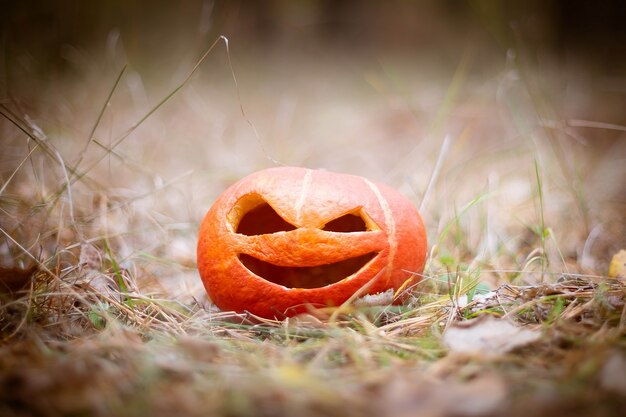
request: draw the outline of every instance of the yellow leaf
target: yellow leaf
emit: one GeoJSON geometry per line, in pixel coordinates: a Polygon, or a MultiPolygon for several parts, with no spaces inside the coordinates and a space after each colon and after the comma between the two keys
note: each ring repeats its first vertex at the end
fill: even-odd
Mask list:
{"type": "Polygon", "coordinates": [[[608,272],[608,276],[612,278],[619,278],[626,279],[626,250],[622,249],[618,253],[614,255],[610,263],[608,272]]]}

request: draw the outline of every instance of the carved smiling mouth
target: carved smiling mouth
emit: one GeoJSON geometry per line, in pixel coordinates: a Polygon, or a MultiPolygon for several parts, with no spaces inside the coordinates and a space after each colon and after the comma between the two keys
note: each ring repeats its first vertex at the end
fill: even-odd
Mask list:
{"type": "Polygon", "coordinates": [[[244,254],[240,254],[239,258],[242,264],[249,270],[258,276],[270,282],[290,288],[297,288],[310,289],[323,287],[340,281],[352,275],[357,272],[377,256],[377,252],[372,252],[367,254],[328,264],[311,267],[282,267],[261,260],[249,255],[244,254]]]}

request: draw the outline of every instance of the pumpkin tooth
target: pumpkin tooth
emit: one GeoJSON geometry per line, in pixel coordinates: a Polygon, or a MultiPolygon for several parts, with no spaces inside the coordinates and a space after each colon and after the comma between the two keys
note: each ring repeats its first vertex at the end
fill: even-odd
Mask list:
{"type": "Polygon", "coordinates": [[[305,289],[318,288],[333,284],[348,278],[359,271],[377,256],[379,252],[371,252],[364,255],[350,258],[338,262],[310,267],[286,267],[278,266],[243,253],[239,255],[239,261],[250,271],[259,277],[269,282],[289,288],[301,288],[305,289]]]}

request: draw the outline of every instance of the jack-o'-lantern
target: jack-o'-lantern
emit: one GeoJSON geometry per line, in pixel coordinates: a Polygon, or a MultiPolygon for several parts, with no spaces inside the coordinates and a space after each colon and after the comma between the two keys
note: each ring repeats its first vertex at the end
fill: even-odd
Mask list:
{"type": "Polygon", "coordinates": [[[359,290],[359,296],[399,289],[419,280],[426,257],[426,235],[420,215],[411,202],[392,188],[358,176],[294,167],[278,167],[260,171],[241,179],[221,194],[207,213],[201,225],[197,250],[198,268],[209,297],[221,310],[247,311],[262,317],[279,319],[299,313],[313,307],[341,305],[359,290]]]}

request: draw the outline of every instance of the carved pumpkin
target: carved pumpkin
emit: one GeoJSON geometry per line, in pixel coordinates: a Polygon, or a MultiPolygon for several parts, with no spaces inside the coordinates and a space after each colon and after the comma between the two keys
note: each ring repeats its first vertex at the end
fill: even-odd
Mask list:
{"type": "Polygon", "coordinates": [[[221,194],[206,215],[201,226],[197,250],[198,268],[209,297],[222,310],[247,311],[266,318],[282,318],[306,311],[306,307],[339,306],[364,285],[363,295],[398,289],[418,280],[426,258],[426,235],[420,215],[410,201],[393,189],[358,176],[294,167],[279,167],[259,171],[237,182],[221,194]]]}

